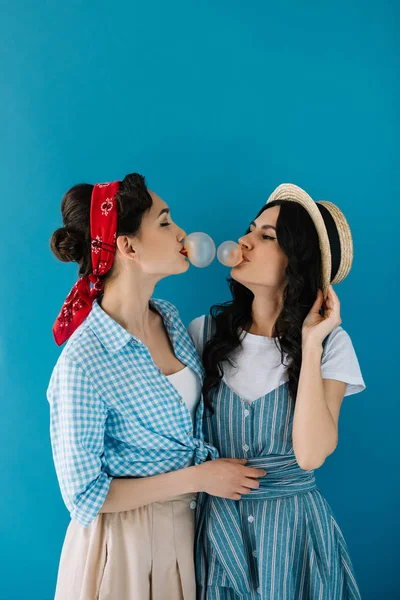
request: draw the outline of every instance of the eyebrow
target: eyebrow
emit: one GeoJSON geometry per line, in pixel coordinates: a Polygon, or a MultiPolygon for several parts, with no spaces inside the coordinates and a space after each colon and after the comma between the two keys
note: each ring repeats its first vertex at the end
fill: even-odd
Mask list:
{"type": "MultiPolygon", "coordinates": [[[[273,229],[276,233],[276,229],[275,227],[271,225],[265,224],[266,225],[262,225],[261,228],[263,230],[269,229],[273,229]]],[[[254,226],[255,228],[257,227],[255,222],[254,221],[250,223],[250,227],[254,226]]]]}
{"type": "Polygon", "coordinates": [[[163,214],[168,214],[170,213],[170,209],[169,208],[165,208],[161,210],[157,218],[158,218],[163,214]]]}

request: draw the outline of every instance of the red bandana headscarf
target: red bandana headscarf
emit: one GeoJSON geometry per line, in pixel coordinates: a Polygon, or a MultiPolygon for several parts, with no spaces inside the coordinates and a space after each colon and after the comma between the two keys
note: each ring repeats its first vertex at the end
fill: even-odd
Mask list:
{"type": "Polygon", "coordinates": [[[115,196],[119,190],[120,181],[95,185],[92,192],[90,216],[92,273],[86,277],[80,278],[69,293],[55,322],[53,328],[54,339],[58,345],[62,345],[81,324],[90,312],[94,301],[101,293],[104,287],[101,277],[110,270],[114,262],[116,247],[117,217],[117,206],[115,196]]]}

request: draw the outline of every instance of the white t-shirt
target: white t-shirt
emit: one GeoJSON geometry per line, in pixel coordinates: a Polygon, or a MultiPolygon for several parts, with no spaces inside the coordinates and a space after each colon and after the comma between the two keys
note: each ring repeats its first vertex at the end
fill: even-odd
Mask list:
{"type": "MultiPolygon", "coordinates": [[[[275,343],[275,339],[243,332],[242,337],[242,346],[236,349],[230,357],[234,366],[225,361],[222,366],[224,374],[223,378],[228,387],[249,403],[267,394],[289,379],[286,372],[287,355],[284,355],[284,364],[281,364],[281,354],[275,343]]],[[[332,331],[327,341],[322,355],[321,370],[323,379],[334,379],[347,383],[345,397],[363,391],[365,386],[358,361],[351,339],[345,330],[339,326],[332,331]]],[[[188,327],[188,331],[201,357],[203,349],[203,332],[205,316],[201,316],[193,320],[188,327]]]]}
{"type": "Polygon", "coordinates": [[[196,411],[201,394],[201,382],[197,374],[188,367],[186,365],[183,369],[173,374],[167,376],[167,377],[177,390],[186,404],[190,412],[192,419],[194,425],[195,423],[195,419],[196,411]]]}

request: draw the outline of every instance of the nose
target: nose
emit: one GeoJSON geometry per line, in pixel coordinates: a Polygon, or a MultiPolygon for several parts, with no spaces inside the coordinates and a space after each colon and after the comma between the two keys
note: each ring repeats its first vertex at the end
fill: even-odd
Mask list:
{"type": "Polygon", "coordinates": [[[186,232],[183,229],[179,228],[178,227],[177,239],[180,244],[187,236],[186,232]]]}
{"type": "Polygon", "coordinates": [[[242,236],[242,237],[238,239],[239,246],[240,246],[243,251],[243,249],[247,250],[251,249],[251,245],[250,241],[247,236],[242,236]]]}

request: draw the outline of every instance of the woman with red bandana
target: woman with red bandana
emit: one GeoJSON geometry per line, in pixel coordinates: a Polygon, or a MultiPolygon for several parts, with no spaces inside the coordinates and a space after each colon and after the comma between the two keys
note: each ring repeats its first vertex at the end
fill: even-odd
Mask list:
{"type": "Polygon", "coordinates": [[[245,460],[216,459],[218,455],[214,447],[204,442],[202,431],[203,404],[201,396],[203,369],[193,345],[175,307],[167,301],[152,298],[155,285],[163,278],[185,272],[189,267],[182,244],[186,234],[171,219],[170,210],[164,201],[148,189],[142,176],[130,173],[122,182],[74,186],[64,196],[61,207],[64,226],[53,233],[51,248],[59,260],[78,262],[80,277],[67,298],[52,329],[58,345],[68,340],[54,369],[48,389],[52,451],[62,495],[71,517],[62,552],[55,600],[195,599],[195,581],[193,561],[193,535],[196,492],[203,491],[218,497],[232,498],[244,488],[257,488],[265,470],[245,467],[245,460]]]}

